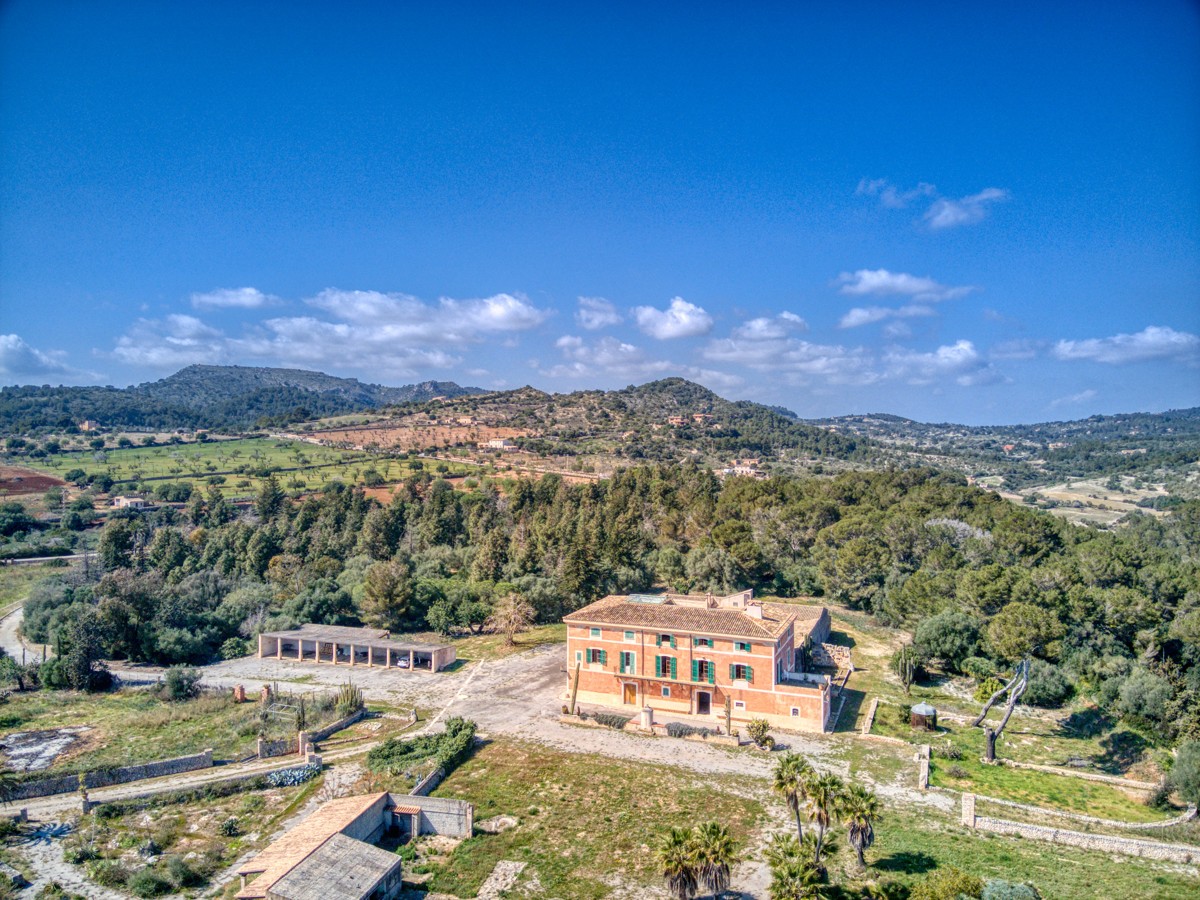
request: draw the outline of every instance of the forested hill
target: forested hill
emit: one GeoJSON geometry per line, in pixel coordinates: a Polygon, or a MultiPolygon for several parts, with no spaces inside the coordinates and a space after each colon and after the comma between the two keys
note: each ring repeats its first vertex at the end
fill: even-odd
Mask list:
{"type": "Polygon", "coordinates": [[[738,456],[778,457],[787,455],[841,459],[863,459],[869,441],[806,424],[778,409],[746,401],[730,401],[693,382],[674,377],[613,391],[590,390],[552,395],[528,386],[512,391],[460,397],[424,409],[411,405],[393,410],[400,420],[430,414],[442,419],[469,417],[479,423],[525,430],[529,436],[520,440],[523,448],[550,455],[608,455],[637,460],[676,460],[684,456],[697,457],[716,463],[738,456]]]}
{"type": "Polygon", "coordinates": [[[9,433],[28,433],[40,428],[60,429],[91,419],[106,427],[235,429],[261,427],[310,418],[374,409],[385,405],[478,393],[480,389],[460,386],[452,382],[429,381],[401,387],[389,387],[302,370],[229,366],[192,365],[167,378],[123,389],[111,387],[6,387],[0,390],[0,430],[9,433]]]}

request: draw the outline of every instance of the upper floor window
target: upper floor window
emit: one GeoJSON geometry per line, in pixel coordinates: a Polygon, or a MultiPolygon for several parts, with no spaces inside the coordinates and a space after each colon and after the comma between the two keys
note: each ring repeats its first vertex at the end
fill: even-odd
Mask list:
{"type": "Polygon", "coordinates": [[[734,646],[736,651],[745,652],[752,652],[752,646],[750,642],[746,641],[735,641],[734,646]]]}
{"type": "Polygon", "coordinates": [[[713,639],[704,637],[693,637],[693,647],[703,647],[712,648],[714,645],[713,639]]]}
{"type": "Polygon", "coordinates": [[[586,651],[586,661],[590,664],[606,665],[607,657],[606,651],[602,649],[588,648],[586,651]]]}
{"type": "Polygon", "coordinates": [[[752,681],[752,667],[742,664],[730,664],[730,676],[731,680],[744,680],[748,682],[752,681]]]}
{"type": "Polygon", "coordinates": [[[590,627],[590,637],[597,638],[601,637],[601,629],[598,627],[590,627]]]}
{"type": "Polygon", "coordinates": [[[626,642],[635,642],[635,631],[626,630],[623,634],[624,640],[626,642]]]}

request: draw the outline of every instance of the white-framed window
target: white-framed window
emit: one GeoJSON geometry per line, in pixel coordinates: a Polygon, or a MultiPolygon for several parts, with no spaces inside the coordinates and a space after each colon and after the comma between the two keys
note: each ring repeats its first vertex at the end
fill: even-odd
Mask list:
{"type": "Polygon", "coordinates": [[[619,672],[626,674],[636,674],[636,664],[635,653],[628,651],[622,651],[619,655],[619,672]]]}
{"type": "Polygon", "coordinates": [[[586,652],[586,660],[588,664],[593,664],[606,665],[606,650],[594,648],[588,648],[586,652]]]}
{"type": "Polygon", "coordinates": [[[730,676],[731,680],[743,680],[749,682],[753,680],[752,670],[750,666],[743,664],[730,664],[730,676]]]}
{"type": "Polygon", "coordinates": [[[734,709],[745,710],[745,701],[734,701],[734,709]]]}
{"type": "Polygon", "coordinates": [[[577,650],[575,653],[575,659],[576,663],[582,663],[583,659],[583,651],[577,650]]]}
{"type": "Polygon", "coordinates": [[[746,641],[736,641],[734,644],[735,651],[742,652],[752,652],[752,646],[750,642],[746,641]]]}
{"type": "Polygon", "coordinates": [[[601,637],[601,628],[597,627],[590,627],[590,637],[597,638],[601,637]]]}
{"type": "Polygon", "coordinates": [[[633,631],[625,630],[623,636],[624,642],[635,642],[635,632],[633,631]]]}
{"type": "Polygon", "coordinates": [[[793,707],[790,714],[794,717],[799,717],[800,713],[798,708],[793,707]]]}
{"type": "Polygon", "coordinates": [[[670,698],[671,694],[671,690],[669,686],[663,686],[661,690],[661,696],[664,698],[670,698]]]}

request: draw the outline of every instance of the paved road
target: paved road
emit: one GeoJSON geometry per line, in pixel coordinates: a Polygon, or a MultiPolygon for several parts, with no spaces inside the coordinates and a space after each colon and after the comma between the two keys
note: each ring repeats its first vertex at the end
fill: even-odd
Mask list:
{"type": "MultiPolygon", "coordinates": [[[[24,659],[28,661],[41,660],[43,651],[42,646],[29,644],[19,638],[17,631],[23,620],[23,607],[17,606],[0,619],[0,646],[6,654],[18,661],[24,659]]],[[[53,655],[47,648],[46,653],[53,655]]]]}

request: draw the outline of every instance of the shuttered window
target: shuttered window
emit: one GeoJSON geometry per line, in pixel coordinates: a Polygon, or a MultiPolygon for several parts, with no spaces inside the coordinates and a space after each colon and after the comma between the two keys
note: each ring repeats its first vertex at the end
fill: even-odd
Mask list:
{"type": "Polygon", "coordinates": [[[675,657],[661,656],[655,656],[655,673],[656,677],[664,677],[677,678],[677,661],[675,657]]]}
{"type": "Polygon", "coordinates": [[[632,652],[620,652],[620,673],[631,674],[635,672],[635,654],[632,652]]]}
{"type": "Polygon", "coordinates": [[[593,648],[587,648],[587,662],[590,664],[596,664],[605,665],[607,661],[607,654],[605,650],[593,648]]]}
{"type": "Polygon", "coordinates": [[[750,642],[740,641],[735,642],[735,650],[742,652],[752,652],[752,647],[750,642]]]}
{"type": "Polygon", "coordinates": [[[731,680],[739,680],[752,681],[752,667],[742,664],[731,664],[729,668],[731,680]]]}
{"type": "Polygon", "coordinates": [[[707,681],[710,684],[715,684],[715,665],[712,661],[706,660],[692,660],[692,682],[703,682],[707,681]]]}

